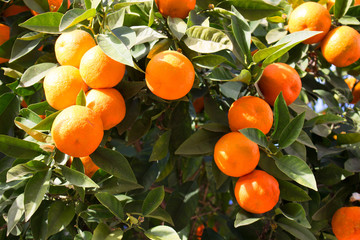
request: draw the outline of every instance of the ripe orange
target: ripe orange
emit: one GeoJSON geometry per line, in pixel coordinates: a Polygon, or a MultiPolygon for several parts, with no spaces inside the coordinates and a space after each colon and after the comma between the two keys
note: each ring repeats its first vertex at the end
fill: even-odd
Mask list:
{"type": "Polygon", "coordinates": [[[352,92],[353,98],[352,102],[350,103],[356,104],[360,99],[360,84],[356,84],[356,78],[355,78],[352,76],[351,76],[346,79],[345,80],[345,81],[352,92]]]}
{"type": "Polygon", "coordinates": [[[272,126],[273,122],[273,113],[269,105],[265,101],[260,98],[253,96],[245,96],[236,100],[231,106],[228,112],[228,117],[230,129],[233,131],[237,131],[241,129],[248,128],[257,128],[265,134],[269,132],[272,126]]]}
{"type": "Polygon", "coordinates": [[[239,178],[236,184],[234,192],[237,201],[242,208],[247,211],[253,213],[257,214],[261,214],[271,210],[277,203],[279,199],[280,192],[279,188],[279,184],[275,178],[264,171],[258,170],[254,170],[254,171],[246,175],[239,178]]]}
{"type": "Polygon", "coordinates": [[[221,171],[225,174],[229,176],[235,177],[239,177],[247,174],[254,170],[258,163],[260,158],[260,154],[258,145],[247,138],[242,134],[238,132],[231,132],[226,134],[218,140],[215,146],[214,151],[214,159],[216,164],[221,171]]]}
{"type": "Polygon", "coordinates": [[[302,85],[300,77],[296,70],[290,66],[284,63],[274,63],[269,65],[265,68],[262,76],[258,82],[259,89],[264,97],[266,102],[273,106],[276,99],[278,95],[282,92],[284,98],[288,106],[289,105],[296,100],[300,93],[302,85]]]}
{"type": "Polygon", "coordinates": [[[168,100],[173,100],[181,98],[185,96],[191,89],[193,85],[195,77],[195,71],[191,61],[182,54],[176,51],[167,50],[159,53],[152,58],[149,62],[146,68],[146,73],[145,77],[148,88],[156,95],[161,98],[168,100]]]}
{"type": "Polygon", "coordinates": [[[360,34],[354,29],[350,27],[346,26],[340,26],[330,31],[323,40],[321,44],[321,50],[324,57],[328,62],[338,67],[344,67],[348,66],[358,60],[360,56],[360,34]]]}
{"type": "MultiPolygon", "coordinates": [[[[48,0],[49,10],[51,12],[57,12],[58,10],[61,6],[63,2],[63,0],[48,0]]],[[[31,13],[34,15],[38,15],[39,13],[35,12],[37,11],[31,10],[31,13]]],[[[67,8],[69,8],[71,4],[70,0],[68,0],[68,1],[67,5],[68,4],[67,8]]]]}
{"type": "Polygon", "coordinates": [[[81,89],[86,92],[88,87],[87,86],[81,77],[78,69],[72,66],[59,66],[48,73],[45,78],[43,84],[46,99],[50,106],[58,110],[61,110],[72,105],[76,104],[76,99],[81,89]]]}
{"type": "MultiPolygon", "coordinates": [[[[9,27],[6,25],[0,23],[0,46],[10,39],[10,27],[9,27]]],[[[0,56],[0,64],[3,63],[7,62],[8,60],[9,59],[1,58],[0,56]]]]}
{"type": "Polygon", "coordinates": [[[190,11],[194,9],[196,4],[196,0],[155,0],[155,2],[158,8],[160,13],[166,18],[169,16],[173,18],[178,18],[185,19],[188,15],[190,11]]]}
{"type": "Polygon", "coordinates": [[[115,126],[121,122],[125,116],[126,109],[125,102],[122,96],[116,89],[112,88],[106,89],[91,89],[86,95],[86,106],[93,110],[102,119],[103,125],[104,130],[107,130],[115,126]]]}
{"type": "Polygon", "coordinates": [[[331,26],[331,17],[328,11],[325,7],[318,3],[314,2],[305,2],[294,9],[289,18],[288,23],[288,28],[291,33],[307,30],[308,31],[321,31],[323,32],[306,40],[302,42],[306,44],[311,44],[319,42],[323,39],[329,30],[331,26]]]}
{"type": "Polygon", "coordinates": [[[125,65],[112,59],[103,52],[99,46],[94,46],[85,53],[82,58],[80,64],[80,73],[87,85],[92,88],[110,88],[116,86],[122,79],[125,73],[125,65]]]}
{"type": "Polygon", "coordinates": [[[14,16],[18,14],[23,12],[30,11],[30,9],[28,7],[24,6],[17,5],[13,4],[14,5],[11,5],[7,8],[5,9],[3,13],[2,12],[3,17],[7,17],[14,16]]]}
{"type": "Polygon", "coordinates": [[[57,115],[52,125],[51,134],[57,148],[64,153],[74,157],[84,157],[89,155],[94,152],[101,142],[104,133],[101,119],[89,108],[77,105],[73,105],[65,109],[57,115]]]}
{"type": "Polygon", "coordinates": [[[93,38],[88,32],[81,30],[75,30],[75,31],[64,33],[59,36],[55,43],[55,54],[58,62],[62,65],[70,65],[79,68],[80,63],[81,59],[86,52],[93,47],[96,46],[95,40],[93,38]]]}
{"type": "Polygon", "coordinates": [[[333,216],[331,221],[332,229],[334,233],[338,240],[356,240],[360,239],[360,207],[355,206],[353,207],[343,207],[337,210],[333,216]]]}
{"type": "MultiPolygon", "coordinates": [[[[80,159],[84,167],[85,175],[86,175],[91,178],[93,175],[99,168],[92,160],[89,155],[85,157],[80,157],[80,159]]],[[[70,166],[73,160],[73,157],[70,157],[68,165],[69,164],[70,166]]]]}

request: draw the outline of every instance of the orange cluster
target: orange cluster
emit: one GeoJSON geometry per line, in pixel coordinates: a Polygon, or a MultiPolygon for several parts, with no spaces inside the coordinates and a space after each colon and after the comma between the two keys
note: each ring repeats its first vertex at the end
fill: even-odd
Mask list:
{"type": "Polygon", "coordinates": [[[124,100],[119,91],[114,88],[122,79],[125,73],[125,65],[112,59],[106,55],[96,43],[91,35],[85,31],[79,30],[74,31],[61,34],[55,43],[55,53],[57,60],[61,66],[52,69],[46,76],[43,83],[45,95],[49,105],[58,110],[62,110],[54,120],[51,131],[52,137],[57,148],[61,151],[73,157],[80,157],[84,164],[87,175],[92,175],[93,171],[87,170],[87,166],[94,170],[93,164],[90,164],[91,160],[88,156],[95,151],[101,142],[104,134],[104,130],[108,130],[120,123],[125,116],[126,109],[124,100]],[[86,106],[75,105],[79,94],[82,90],[86,95],[86,106]]]}
{"type": "Polygon", "coordinates": [[[314,2],[305,2],[293,10],[289,18],[288,25],[290,33],[307,30],[310,31],[321,31],[321,33],[310,38],[304,41],[305,44],[321,43],[320,44],[322,54],[327,61],[337,67],[346,67],[357,61],[360,57],[360,35],[354,28],[347,26],[340,26],[330,30],[331,24],[331,17],[329,11],[325,7],[318,3],[314,2]]]}
{"type": "Polygon", "coordinates": [[[214,159],[217,166],[224,174],[234,177],[239,177],[235,187],[234,193],[237,201],[242,208],[249,212],[260,214],[271,210],[278,202],[280,192],[277,180],[266,172],[259,170],[255,170],[260,158],[260,153],[258,145],[250,140],[238,131],[247,128],[256,128],[266,134],[270,131],[273,123],[273,113],[268,103],[258,97],[252,96],[244,96],[235,101],[231,106],[228,113],[229,125],[232,131],[219,139],[215,146],[214,153],[214,159]]]}

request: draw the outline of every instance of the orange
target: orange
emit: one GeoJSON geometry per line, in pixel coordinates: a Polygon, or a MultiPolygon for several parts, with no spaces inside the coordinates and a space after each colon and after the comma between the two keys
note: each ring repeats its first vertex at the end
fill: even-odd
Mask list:
{"type": "Polygon", "coordinates": [[[229,176],[235,177],[239,177],[247,174],[254,170],[258,163],[260,158],[260,154],[258,145],[247,138],[242,134],[238,132],[231,132],[226,134],[218,140],[215,146],[214,151],[214,159],[216,164],[221,171],[225,174],[229,176]]]}
{"type": "Polygon", "coordinates": [[[273,113],[269,105],[263,99],[253,96],[245,96],[240,98],[233,102],[228,112],[228,117],[230,129],[233,131],[237,131],[241,129],[248,128],[257,128],[265,134],[269,132],[272,126],[273,122],[273,113]]]}
{"type": "Polygon", "coordinates": [[[80,64],[80,73],[87,85],[92,88],[110,88],[116,86],[122,79],[125,73],[125,65],[112,59],[103,52],[99,46],[94,46],[85,53],[82,58],[80,64]]]}
{"type": "Polygon", "coordinates": [[[150,60],[146,68],[146,73],[145,77],[147,86],[151,91],[153,93],[159,97],[168,100],[173,100],[181,98],[185,96],[191,89],[193,85],[195,77],[195,71],[193,66],[190,60],[182,54],[176,51],[167,50],[169,51],[164,51],[157,54],[150,60]]]}
{"type": "MultiPolygon", "coordinates": [[[[9,27],[6,25],[0,23],[0,46],[10,39],[10,27],[9,27]]],[[[0,64],[3,63],[7,62],[8,60],[9,59],[1,58],[0,56],[0,64]]]]}
{"type": "Polygon", "coordinates": [[[193,103],[194,108],[196,113],[200,113],[204,108],[204,97],[202,96],[203,97],[199,97],[194,100],[193,103]]]}
{"type": "Polygon", "coordinates": [[[352,92],[353,98],[352,102],[350,103],[356,104],[360,99],[360,84],[356,83],[357,79],[352,76],[351,76],[346,79],[345,80],[345,81],[349,87],[352,92]]]}
{"type": "Polygon", "coordinates": [[[327,3],[327,9],[330,10],[333,5],[334,7],[335,1],[336,0],[328,0],[327,3]]]}
{"type": "Polygon", "coordinates": [[[279,199],[280,192],[279,188],[279,184],[275,178],[264,171],[260,170],[254,170],[254,171],[246,175],[239,178],[235,186],[234,193],[237,201],[242,208],[247,211],[253,213],[257,214],[261,214],[270,211],[277,203],[279,199]]]}
{"type": "Polygon", "coordinates": [[[112,88],[106,89],[91,89],[86,95],[86,106],[93,110],[102,120],[104,130],[107,130],[115,126],[121,122],[125,116],[126,109],[125,102],[122,96],[116,89],[112,88]]]}
{"type": "Polygon", "coordinates": [[[194,9],[196,4],[196,0],[155,0],[155,2],[158,8],[160,13],[166,18],[169,16],[173,18],[178,18],[185,19],[188,15],[190,11],[194,9]]]}
{"type": "MultiPolygon", "coordinates": [[[[57,12],[58,10],[61,6],[63,2],[63,0],[48,0],[49,10],[51,12],[57,12]]],[[[31,10],[31,13],[34,15],[38,15],[39,13],[35,12],[37,11],[31,10]]],[[[70,0],[68,0],[67,6],[68,4],[67,8],[69,8],[71,4],[70,0]]]]}
{"type": "MultiPolygon", "coordinates": [[[[93,175],[99,168],[92,160],[89,155],[85,157],[80,157],[80,159],[84,167],[85,175],[86,175],[91,178],[93,175]]],[[[70,166],[73,160],[73,157],[70,157],[68,165],[69,164],[70,166]]]]}
{"type": "Polygon", "coordinates": [[[59,66],[48,73],[45,78],[43,85],[46,99],[50,106],[58,110],[61,110],[72,105],[76,104],[76,99],[81,89],[86,92],[88,87],[87,86],[81,77],[78,69],[72,66],[59,66]]]}
{"type": "Polygon", "coordinates": [[[328,62],[338,67],[344,67],[348,66],[358,60],[360,56],[360,34],[354,29],[350,27],[346,26],[340,26],[330,31],[323,40],[321,44],[321,50],[324,57],[328,62]]]}
{"type": "Polygon", "coordinates": [[[64,33],[59,36],[55,43],[55,54],[58,62],[62,65],[70,65],[79,68],[80,62],[82,57],[88,50],[96,45],[95,41],[91,35],[87,32],[82,30],[75,30],[75,31],[64,33]]]}
{"type": "Polygon", "coordinates": [[[23,12],[30,11],[30,9],[29,8],[25,6],[15,5],[14,4],[12,5],[5,9],[5,10],[2,15],[4,16],[2,17],[7,17],[14,16],[18,14],[23,12]]]}
{"type": "Polygon", "coordinates": [[[291,33],[307,30],[308,31],[321,31],[323,32],[306,40],[302,42],[306,44],[311,44],[319,42],[323,39],[329,30],[331,26],[331,17],[328,11],[325,7],[318,3],[314,2],[306,2],[296,7],[290,15],[288,22],[288,28],[291,33]]]}
{"type": "Polygon", "coordinates": [[[266,102],[273,106],[276,99],[278,95],[282,92],[282,93],[287,105],[289,105],[296,100],[300,93],[302,85],[300,77],[296,70],[290,66],[284,63],[274,63],[269,65],[265,68],[262,76],[258,82],[259,88],[266,102]]]}
{"type": "Polygon", "coordinates": [[[355,206],[353,207],[343,207],[337,210],[333,216],[331,221],[332,229],[334,233],[338,240],[356,240],[360,239],[360,207],[355,206]]]}
{"type": "Polygon", "coordinates": [[[89,108],[78,105],[73,105],[60,112],[55,119],[52,126],[51,133],[53,139],[56,147],[62,152],[73,157],[84,157],[89,155],[94,152],[101,142],[104,133],[101,118],[93,111],[89,108]]]}

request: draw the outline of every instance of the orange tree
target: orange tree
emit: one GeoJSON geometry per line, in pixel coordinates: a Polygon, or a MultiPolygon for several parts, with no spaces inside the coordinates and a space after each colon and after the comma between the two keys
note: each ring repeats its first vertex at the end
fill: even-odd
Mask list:
{"type": "Polygon", "coordinates": [[[303,4],[305,20],[297,19],[297,14],[290,15],[304,1],[300,0],[197,0],[123,0],[107,1],[93,0],[55,1],[60,6],[54,11],[52,2],[45,0],[3,0],[0,4],[0,202],[0,239],[225,239],[360,239],[357,218],[360,184],[360,121],[358,97],[360,66],[360,8],[353,0],[319,1],[316,6],[303,4]],[[11,6],[22,6],[23,11],[5,14],[11,6]],[[71,87],[75,78],[81,80],[78,90],[71,87]],[[297,27],[287,30],[290,17],[297,27]],[[345,78],[353,80],[348,87],[345,78]],[[338,211],[343,208],[355,210],[338,211]]]}

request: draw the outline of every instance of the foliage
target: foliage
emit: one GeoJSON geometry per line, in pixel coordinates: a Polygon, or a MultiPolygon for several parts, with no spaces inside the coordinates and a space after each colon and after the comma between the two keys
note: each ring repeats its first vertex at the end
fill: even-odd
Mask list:
{"type": "MultiPolygon", "coordinates": [[[[335,68],[325,61],[317,45],[306,45],[301,42],[319,33],[306,31],[289,34],[286,29],[287,16],[300,1],[273,0],[269,1],[257,0],[219,1],[198,0],[196,7],[185,20],[177,18],[163,18],[152,0],[119,0],[111,1],[89,0],[74,0],[69,10],[63,6],[56,12],[47,12],[47,0],[15,0],[13,4],[25,5],[41,14],[34,16],[28,11],[1,20],[11,28],[11,38],[0,47],[0,57],[11,59],[0,67],[0,212],[0,239],[195,239],[198,226],[205,226],[201,239],[335,239],[330,226],[331,217],[338,208],[349,204],[349,196],[360,188],[360,123],[359,104],[353,105],[351,92],[343,80],[349,73],[357,77],[360,67],[359,61],[346,68],[335,68]],[[97,43],[108,56],[126,65],[126,76],[116,87],[124,97],[126,104],[126,117],[120,124],[105,132],[101,146],[90,156],[100,168],[91,178],[85,175],[81,162],[75,159],[70,167],[66,165],[68,156],[55,149],[50,134],[51,124],[59,112],[49,106],[45,100],[41,81],[48,71],[57,65],[53,47],[58,34],[76,29],[86,30],[94,36],[97,43]],[[247,213],[237,204],[233,192],[236,180],[221,173],[214,162],[212,154],[216,141],[229,131],[227,115],[230,104],[241,96],[258,94],[256,86],[264,68],[274,62],[284,62],[295,68],[301,77],[303,86],[299,98],[288,107],[280,94],[273,106],[274,124],[267,136],[255,129],[243,129],[242,133],[260,146],[261,156],[258,167],[276,178],[280,186],[280,200],[273,210],[261,215],[247,213]],[[160,51],[170,49],[182,51],[193,63],[196,73],[195,85],[187,96],[179,100],[165,101],[152,94],[145,85],[145,68],[151,57],[160,51]],[[204,110],[196,112],[192,103],[199,98],[204,98],[204,110]],[[322,101],[324,109],[318,109],[322,101]]],[[[335,25],[346,24],[359,30],[360,6],[352,6],[351,0],[337,0],[332,10],[335,25]]],[[[80,106],[85,104],[84,93],[80,92],[77,102],[80,106]]],[[[9,3],[3,0],[0,6],[3,11],[9,3]]]]}

